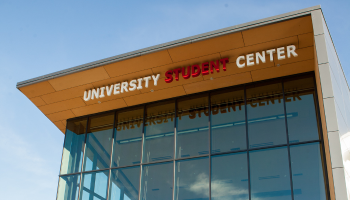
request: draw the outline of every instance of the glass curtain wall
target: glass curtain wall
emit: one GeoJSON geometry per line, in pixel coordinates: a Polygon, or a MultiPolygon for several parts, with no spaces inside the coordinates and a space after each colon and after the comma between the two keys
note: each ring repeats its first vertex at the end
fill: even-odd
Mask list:
{"type": "Polygon", "coordinates": [[[57,199],[62,200],[159,200],[169,199],[180,200],[232,200],[301,200],[312,199],[325,200],[329,198],[323,154],[323,143],[319,121],[313,75],[309,74],[256,83],[177,98],[130,108],[74,119],[68,121],[62,159],[57,199]]]}

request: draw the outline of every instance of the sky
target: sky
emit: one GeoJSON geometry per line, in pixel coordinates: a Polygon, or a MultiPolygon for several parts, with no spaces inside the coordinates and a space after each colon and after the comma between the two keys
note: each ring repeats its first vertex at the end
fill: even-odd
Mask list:
{"type": "Polygon", "coordinates": [[[186,37],[301,9],[317,5],[321,5],[330,32],[347,79],[350,80],[350,58],[349,54],[350,40],[349,36],[350,28],[350,0],[296,0],[292,1],[274,0],[267,1],[199,0],[158,1],[152,0],[144,1],[94,0],[29,0],[0,0],[0,199],[24,199],[47,200],[56,198],[58,179],[64,136],[16,87],[16,83],[25,80],[72,67],[105,58],[186,37]]]}

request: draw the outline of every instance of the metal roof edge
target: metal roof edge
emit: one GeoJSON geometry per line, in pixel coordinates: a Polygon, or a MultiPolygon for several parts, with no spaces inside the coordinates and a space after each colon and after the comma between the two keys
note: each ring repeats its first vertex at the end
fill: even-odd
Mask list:
{"type": "Polygon", "coordinates": [[[286,13],[270,17],[229,27],[192,36],[181,39],[160,44],[126,53],[111,57],[88,63],[74,67],[52,73],[34,78],[19,82],[16,84],[17,89],[26,86],[48,80],[67,75],[86,70],[91,69],[108,64],[120,61],[151,53],[158,51],[167,49],[187,44],[220,36],[227,34],[252,28],[293,18],[309,14],[314,10],[321,9],[320,5],[315,6],[286,13]]]}

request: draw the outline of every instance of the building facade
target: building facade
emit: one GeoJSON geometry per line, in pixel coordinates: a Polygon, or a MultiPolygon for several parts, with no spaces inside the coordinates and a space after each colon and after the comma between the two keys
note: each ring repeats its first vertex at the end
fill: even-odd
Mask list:
{"type": "Polygon", "coordinates": [[[94,62],[18,83],[17,88],[31,100],[65,135],[57,196],[57,200],[161,200],[165,199],[184,200],[214,199],[223,200],[233,199],[246,200],[348,199],[346,181],[349,177],[347,167],[350,143],[346,142],[350,128],[350,95],[349,88],[320,7],[309,8],[166,43],[94,62]]]}

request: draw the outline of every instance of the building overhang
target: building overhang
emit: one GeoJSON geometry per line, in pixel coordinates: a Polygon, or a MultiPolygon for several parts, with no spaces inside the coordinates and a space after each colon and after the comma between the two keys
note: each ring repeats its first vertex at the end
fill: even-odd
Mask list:
{"type": "MultiPolygon", "coordinates": [[[[318,6],[313,7],[218,30],[162,44],[82,65],[17,83],[17,88],[25,95],[64,133],[67,119],[135,105],[216,89],[236,85],[300,73],[314,71],[316,65],[313,26],[310,12],[321,8],[318,6]],[[202,73],[185,79],[176,69],[191,67],[197,65],[202,69],[202,73]],[[125,91],[120,88],[114,92],[114,88],[121,86],[124,81],[130,86],[132,80],[142,79],[141,88],[125,91]],[[266,53],[266,62],[256,63],[256,52],[266,53]],[[295,46],[295,52],[298,56],[287,56],[287,46],[295,46]],[[285,59],[278,58],[277,50],[283,47],[285,59]],[[210,70],[212,63],[221,65],[218,72],[214,66],[212,73],[210,70]],[[275,49],[272,62],[267,50],[275,49]],[[247,62],[249,54],[253,54],[253,65],[247,62]],[[147,88],[144,77],[151,77],[147,88]],[[171,70],[173,81],[169,81],[166,72],[169,76],[171,70]],[[203,73],[207,65],[209,66],[209,74],[203,73]],[[91,96],[87,101],[88,93],[92,92],[91,96]],[[153,80],[158,77],[156,86],[153,80]],[[95,90],[95,99],[91,97],[95,90]],[[176,73],[180,74],[176,81],[176,73]],[[244,63],[245,67],[238,67],[244,63]],[[96,93],[99,88],[98,99],[96,93]]],[[[136,81],[136,85],[140,83],[136,81]]]]}

